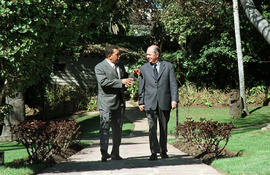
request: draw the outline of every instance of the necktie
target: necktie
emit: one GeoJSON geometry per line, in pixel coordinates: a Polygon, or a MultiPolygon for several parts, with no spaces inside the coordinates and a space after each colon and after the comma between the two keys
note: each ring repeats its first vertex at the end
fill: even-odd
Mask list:
{"type": "Polygon", "coordinates": [[[154,66],[153,70],[155,79],[158,79],[158,72],[156,66],[157,68],[157,64],[154,64],[154,66]]]}

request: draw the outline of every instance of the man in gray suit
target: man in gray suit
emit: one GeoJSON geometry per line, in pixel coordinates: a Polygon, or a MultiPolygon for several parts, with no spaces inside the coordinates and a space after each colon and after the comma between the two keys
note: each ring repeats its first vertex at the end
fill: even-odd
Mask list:
{"type": "Polygon", "coordinates": [[[153,45],[147,48],[147,56],[148,62],[143,65],[140,70],[139,89],[139,108],[141,111],[145,110],[148,119],[149,129],[149,138],[151,154],[149,160],[157,160],[157,153],[160,153],[162,159],[168,158],[167,151],[167,125],[169,120],[170,114],[170,110],[177,108],[178,96],[178,91],[176,79],[173,66],[170,62],[164,61],[160,59],[160,50],[157,45],[153,45]],[[159,120],[160,138],[159,143],[157,137],[157,119],[159,120]]]}
{"type": "Polygon", "coordinates": [[[100,113],[100,147],[102,158],[101,156],[101,161],[104,162],[109,158],[113,160],[121,160],[122,158],[119,154],[119,147],[121,142],[122,126],[122,119],[124,115],[125,110],[124,91],[124,85],[129,86],[133,83],[133,79],[128,77],[123,65],[117,65],[120,59],[120,55],[119,50],[116,46],[110,46],[105,49],[106,58],[101,62],[95,66],[95,72],[98,83],[98,106],[100,113]],[[112,137],[113,145],[111,155],[108,152],[109,137],[109,133],[110,125],[112,128],[112,137]]]}

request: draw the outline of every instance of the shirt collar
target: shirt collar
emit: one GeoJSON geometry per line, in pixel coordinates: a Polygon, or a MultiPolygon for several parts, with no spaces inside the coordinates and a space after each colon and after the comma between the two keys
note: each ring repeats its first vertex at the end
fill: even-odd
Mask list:
{"type": "MultiPolygon", "coordinates": [[[[160,61],[156,62],[158,63],[155,63],[157,67],[160,65],[160,61]]],[[[151,66],[153,66],[155,65],[150,63],[151,66]]]]}

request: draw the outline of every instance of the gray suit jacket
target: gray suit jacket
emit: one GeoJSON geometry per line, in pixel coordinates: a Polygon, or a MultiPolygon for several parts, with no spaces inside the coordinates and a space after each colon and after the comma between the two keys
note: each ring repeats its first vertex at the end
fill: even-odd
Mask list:
{"type": "Polygon", "coordinates": [[[122,78],[126,78],[129,76],[128,75],[125,70],[123,65],[119,65],[120,71],[120,77],[121,79],[119,79],[117,74],[116,72],[108,62],[107,62],[105,58],[104,60],[95,66],[95,72],[98,84],[98,108],[105,111],[115,110],[119,107],[121,102],[125,105],[124,96],[124,86],[122,83],[122,78]]]}
{"type": "Polygon", "coordinates": [[[170,110],[171,108],[171,102],[174,101],[178,102],[178,89],[175,75],[173,66],[170,62],[160,60],[160,66],[158,78],[156,81],[154,77],[153,67],[149,62],[145,64],[141,67],[141,73],[139,81],[139,105],[145,105],[145,110],[154,110],[157,108],[157,104],[161,110],[170,110]]]}

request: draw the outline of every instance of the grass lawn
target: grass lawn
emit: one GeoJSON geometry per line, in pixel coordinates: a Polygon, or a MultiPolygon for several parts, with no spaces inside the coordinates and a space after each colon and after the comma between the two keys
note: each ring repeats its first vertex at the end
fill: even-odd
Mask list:
{"type": "Polygon", "coordinates": [[[5,153],[5,163],[4,165],[0,165],[0,169],[1,175],[17,175],[31,174],[38,171],[38,170],[46,168],[45,167],[45,165],[41,164],[35,164],[31,165],[20,163],[11,163],[12,161],[20,159],[26,158],[28,155],[24,146],[15,142],[1,142],[0,145],[0,151],[4,151],[5,153]]]}
{"type": "Polygon", "coordinates": [[[269,175],[270,173],[270,130],[264,131],[260,130],[260,127],[255,127],[247,130],[243,129],[232,133],[232,136],[229,142],[227,147],[229,150],[240,151],[244,153],[244,155],[238,157],[226,159],[221,159],[215,160],[211,165],[231,175],[269,175]]]}
{"type": "MultiPolygon", "coordinates": [[[[267,107],[257,108],[250,108],[251,114],[245,118],[235,119],[231,119],[229,115],[229,108],[201,108],[179,109],[179,121],[182,122],[184,121],[186,117],[191,117],[195,120],[199,120],[199,118],[203,118],[210,119],[221,122],[228,122],[232,121],[237,128],[232,131],[232,135],[228,144],[227,149],[234,151],[239,151],[243,153],[243,156],[236,157],[232,158],[221,159],[215,160],[212,164],[212,166],[230,175],[270,175],[270,130],[263,131],[260,129],[266,125],[263,124],[270,122],[270,108],[268,105],[267,107]]],[[[172,134],[175,130],[176,122],[175,111],[173,111],[169,124],[169,130],[172,134]]]]}
{"type": "MultiPolygon", "coordinates": [[[[43,169],[47,167],[43,164],[35,164],[31,165],[24,163],[14,163],[14,160],[23,159],[23,158],[27,158],[28,156],[27,152],[24,146],[15,142],[0,142],[0,151],[4,151],[5,153],[5,163],[4,165],[0,165],[0,174],[3,175],[25,175],[34,174],[41,171],[43,169]]],[[[87,139],[95,137],[98,137],[99,123],[99,114],[94,114],[96,115],[91,115],[83,116],[75,120],[81,125],[82,136],[81,134],[82,139],[87,138],[87,139]]],[[[134,126],[134,124],[127,122],[129,121],[124,121],[123,130],[123,135],[127,135],[133,130],[134,126]]],[[[86,146],[90,146],[92,142],[88,141],[81,141],[81,144],[86,146]]]]}

